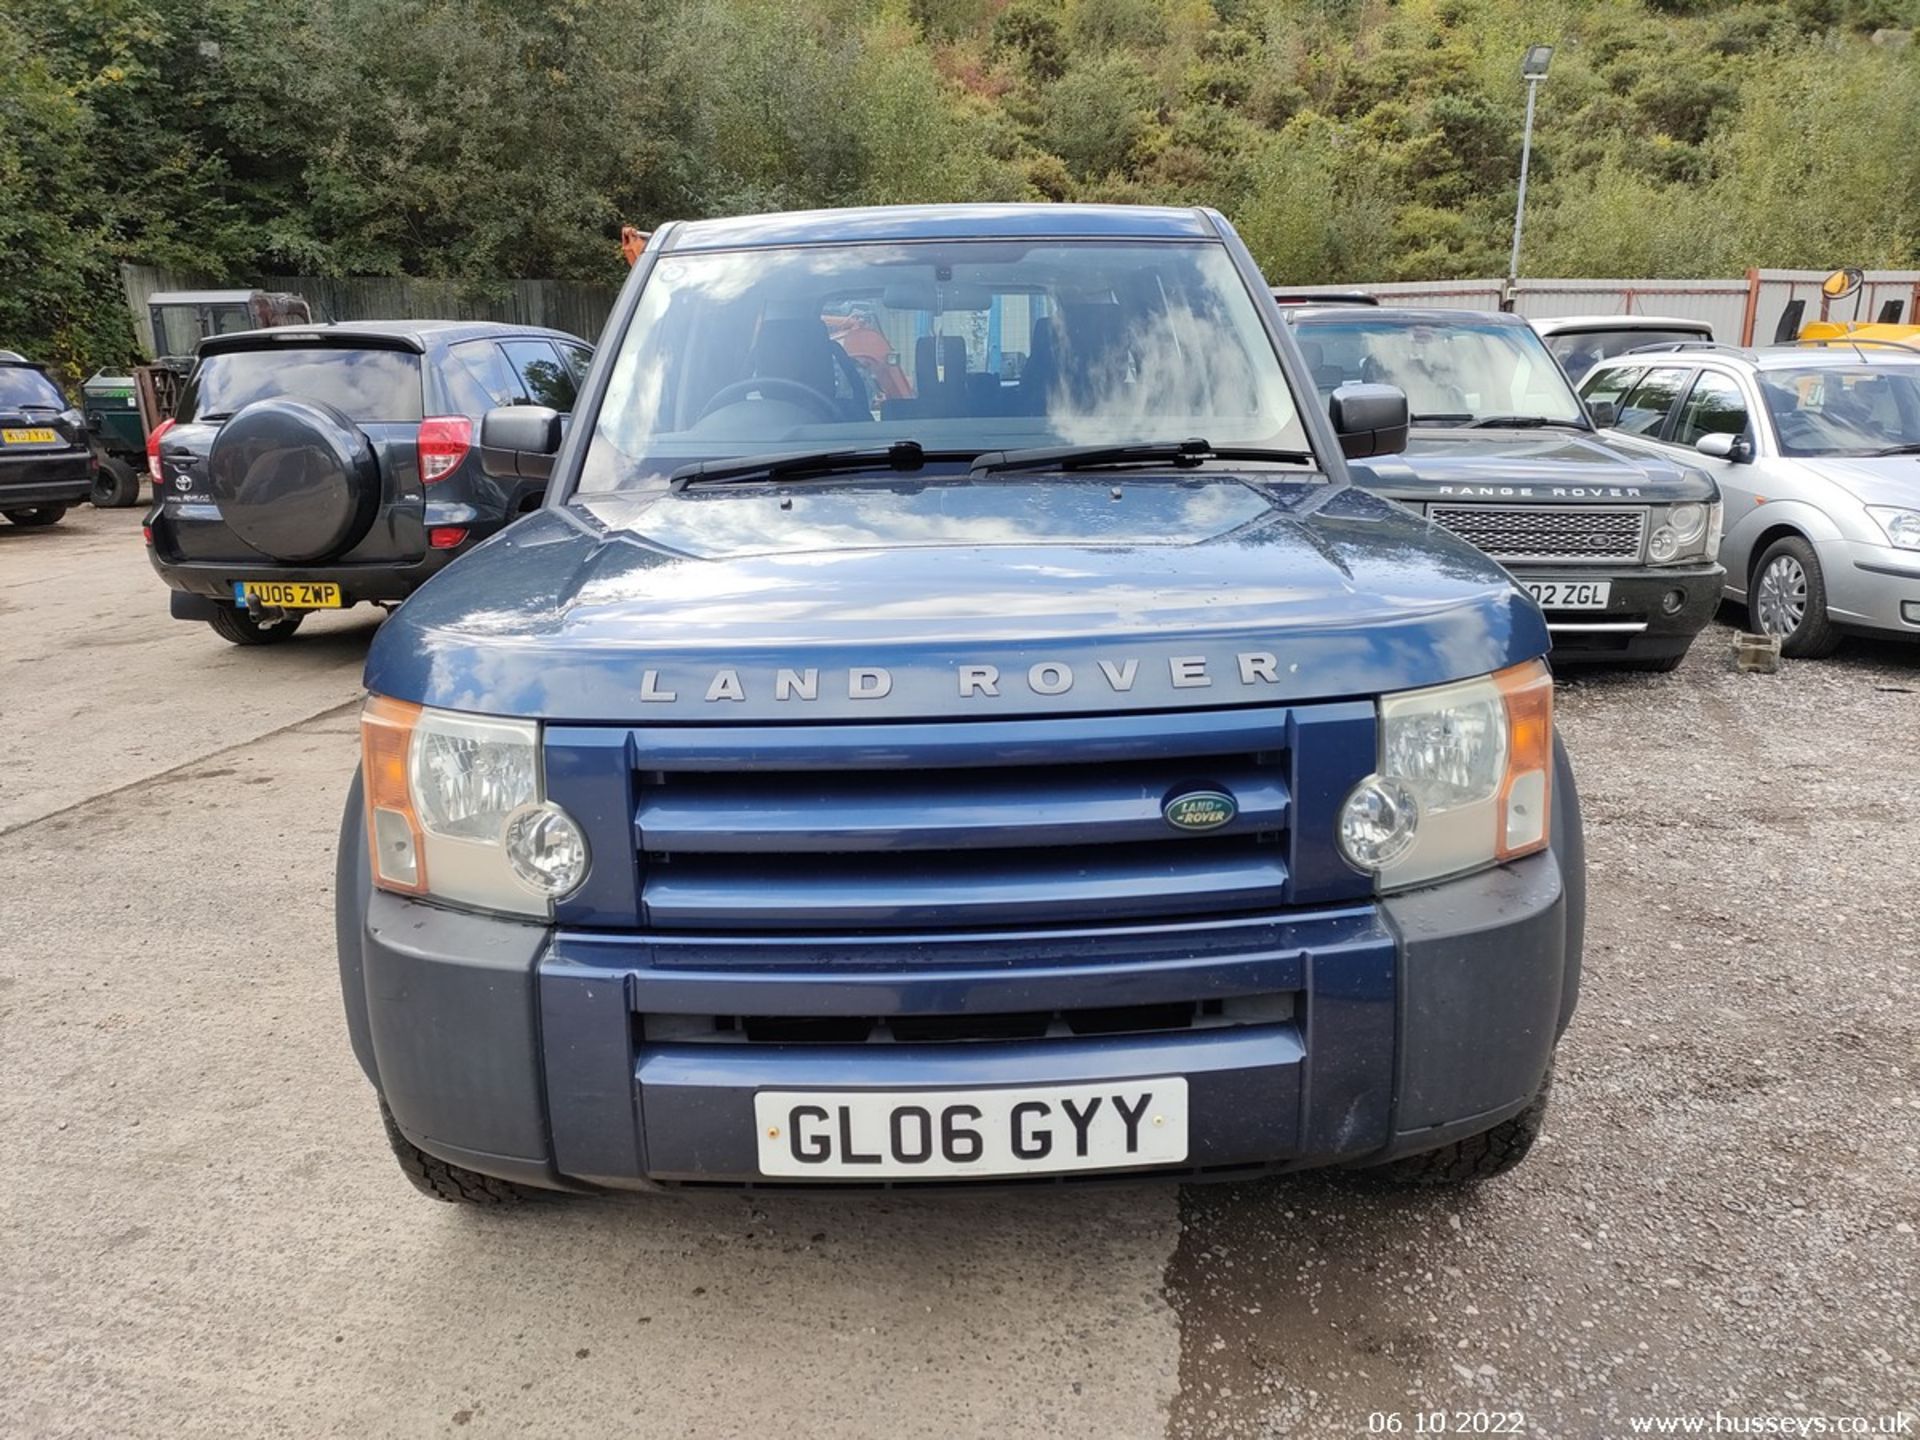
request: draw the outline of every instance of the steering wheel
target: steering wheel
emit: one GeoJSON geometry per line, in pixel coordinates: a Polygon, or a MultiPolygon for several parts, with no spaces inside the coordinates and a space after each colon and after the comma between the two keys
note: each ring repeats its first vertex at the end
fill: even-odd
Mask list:
{"type": "Polygon", "coordinates": [[[722,408],[757,392],[768,398],[787,398],[812,409],[825,421],[836,421],[841,418],[834,401],[806,384],[779,377],[765,376],[749,378],[727,385],[711,397],[696,419],[696,423],[722,408]]]}
{"type": "Polygon", "coordinates": [[[836,345],[834,357],[836,365],[850,387],[852,403],[858,407],[864,418],[870,418],[873,396],[866,374],[845,350],[836,345]]]}

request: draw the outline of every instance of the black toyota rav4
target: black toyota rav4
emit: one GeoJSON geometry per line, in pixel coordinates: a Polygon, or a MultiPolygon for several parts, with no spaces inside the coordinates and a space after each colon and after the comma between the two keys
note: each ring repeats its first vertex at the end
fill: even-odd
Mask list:
{"type": "Polygon", "coordinates": [[[152,564],[172,588],[171,614],[204,622],[238,645],[265,643],[290,636],[311,610],[400,601],[450,561],[541,503],[545,473],[493,474],[483,468],[473,448],[478,419],[496,405],[534,404],[565,415],[591,354],[585,343],[565,332],[491,323],[411,321],[359,323],[247,332],[206,339],[174,420],[156,428],[148,443],[157,500],[147,525],[152,564]],[[335,463],[314,465],[315,453],[329,454],[335,463]]]}

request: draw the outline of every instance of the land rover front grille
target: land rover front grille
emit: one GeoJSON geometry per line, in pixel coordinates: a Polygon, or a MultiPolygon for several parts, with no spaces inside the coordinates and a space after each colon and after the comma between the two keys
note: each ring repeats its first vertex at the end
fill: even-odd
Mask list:
{"type": "Polygon", "coordinates": [[[1318,857],[1332,835],[1318,835],[1303,889],[1293,842],[1302,819],[1302,773],[1311,823],[1330,828],[1332,811],[1372,758],[1371,714],[1337,704],[1313,710],[1283,708],[941,724],[680,728],[634,731],[634,820],[643,922],[658,932],[893,932],[1223,916],[1284,906],[1351,888],[1318,857]],[[1162,817],[1168,798],[1194,788],[1228,793],[1237,807],[1230,821],[1206,833],[1184,833],[1162,817]]]}
{"type": "Polygon", "coordinates": [[[1645,507],[1601,507],[1556,505],[1447,504],[1428,506],[1427,516],[1495,559],[1505,562],[1612,562],[1637,563],[1641,558],[1648,515],[1645,507]]]}

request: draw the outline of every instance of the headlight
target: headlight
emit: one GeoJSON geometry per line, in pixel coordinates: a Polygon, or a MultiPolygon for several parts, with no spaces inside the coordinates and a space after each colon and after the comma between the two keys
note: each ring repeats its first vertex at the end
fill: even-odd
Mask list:
{"type": "Polygon", "coordinates": [[[1713,558],[1719,547],[1722,513],[1721,503],[1717,500],[1709,502],[1685,502],[1670,506],[1653,506],[1649,513],[1648,559],[1655,564],[1669,564],[1713,558]]]}
{"type": "Polygon", "coordinates": [[[584,882],[590,862],[583,834],[567,812],[543,797],[538,724],[444,712],[373,695],[362,712],[363,759],[374,879],[383,888],[509,913],[548,917],[554,899],[570,894],[584,882]]]}
{"type": "Polygon", "coordinates": [[[1541,850],[1547,843],[1552,757],[1552,678],[1543,661],[1534,661],[1475,680],[1384,697],[1380,703],[1379,769],[1354,788],[1341,811],[1339,845],[1349,864],[1374,875],[1381,891],[1427,883],[1541,850]]]}
{"type": "Polygon", "coordinates": [[[1897,548],[1920,550],[1920,511],[1894,507],[1868,506],[1867,511],[1886,534],[1889,544],[1897,548]]]}

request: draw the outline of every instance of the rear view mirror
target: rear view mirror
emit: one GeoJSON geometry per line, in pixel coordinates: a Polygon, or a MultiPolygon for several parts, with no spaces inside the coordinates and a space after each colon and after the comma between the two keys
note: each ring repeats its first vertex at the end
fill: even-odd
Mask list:
{"type": "Polygon", "coordinates": [[[1406,394],[1396,386],[1371,383],[1348,383],[1335,388],[1329,400],[1329,413],[1343,453],[1348,458],[1362,458],[1399,453],[1406,448],[1409,428],[1409,409],[1406,394]]]}
{"type": "Polygon", "coordinates": [[[482,419],[480,430],[481,464],[486,474],[496,478],[548,479],[564,434],[564,416],[549,407],[529,405],[515,405],[493,408],[482,419]]]}
{"type": "Polygon", "coordinates": [[[1752,458],[1751,442],[1743,435],[1724,433],[1713,433],[1702,436],[1695,444],[1695,450],[1704,455],[1737,463],[1744,463],[1752,458]]]}
{"type": "Polygon", "coordinates": [[[1587,405],[1588,414],[1594,426],[1598,428],[1611,428],[1618,423],[1618,410],[1616,404],[1610,401],[1589,401],[1587,405]]]}

